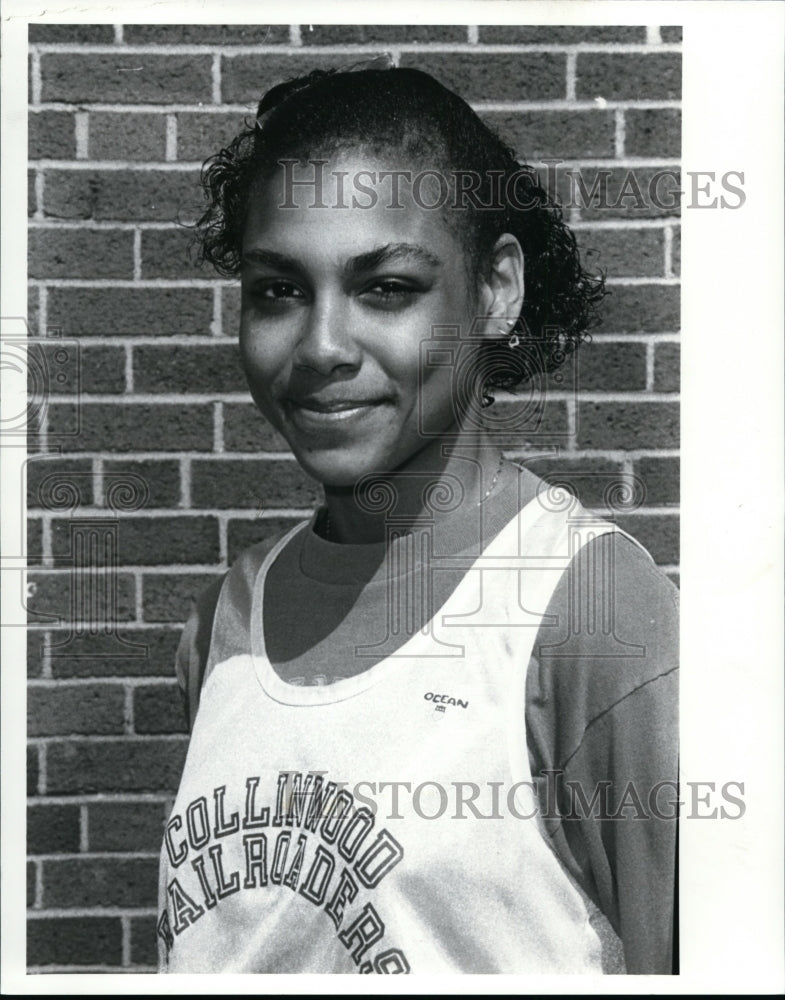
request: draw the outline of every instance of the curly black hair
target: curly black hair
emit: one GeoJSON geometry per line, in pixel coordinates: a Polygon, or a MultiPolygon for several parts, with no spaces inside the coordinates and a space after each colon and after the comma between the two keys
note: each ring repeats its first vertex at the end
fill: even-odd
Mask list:
{"type": "Polygon", "coordinates": [[[471,198],[462,199],[459,211],[446,213],[460,229],[471,270],[477,275],[499,235],[511,232],[519,241],[524,252],[526,292],[522,313],[510,333],[518,333],[521,349],[494,350],[484,366],[482,393],[487,403],[491,388],[514,388],[534,375],[556,370],[599,320],[597,308],[605,293],[604,277],[583,269],[574,236],[534,169],[517,161],[515,154],[461,98],[424,71],[393,67],[315,71],[271,88],[260,101],[256,117],[226,147],[203,163],[202,183],[208,207],[196,224],[201,261],[211,263],[223,276],[234,277],[240,272],[243,229],[254,185],[273,175],[284,158],[300,162],[357,147],[370,154],[394,150],[412,162],[425,163],[447,174],[472,176],[479,180],[471,198]]]}

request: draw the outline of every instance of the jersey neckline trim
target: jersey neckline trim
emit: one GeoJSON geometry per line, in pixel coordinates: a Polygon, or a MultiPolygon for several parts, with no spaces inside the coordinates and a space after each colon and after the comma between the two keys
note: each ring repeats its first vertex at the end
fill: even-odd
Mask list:
{"type": "Polygon", "coordinates": [[[266,555],[256,575],[253,586],[250,631],[251,652],[256,676],[264,692],[274,701],[294,706],[322,705],[340,702],[359,695],[379,682],[392,671],[400,668],[401,662],[417,656],[418,646],[423,645],[437,617],[448,616],[470,582],[471,569],[482,559],[500,555],[515,538],[522,523],[530,527],[546,513],[536,495],[515,514],[489,543],[485,551],[475,558],[472,565],[444,604],[423,628],[408,638],[393,656],[386,657],[360,673],[325,685],[294,685],[282,679],[275,671],[267,655],[264,633],[264,585],[269,569],[282,550],[297,533],[309,527],[310,520],[297,525],[283,536],[266,555]]]}

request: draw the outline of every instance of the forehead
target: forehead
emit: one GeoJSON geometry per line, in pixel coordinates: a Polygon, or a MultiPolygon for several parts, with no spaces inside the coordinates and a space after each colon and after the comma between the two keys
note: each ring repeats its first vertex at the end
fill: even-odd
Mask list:
{"type": "Polygon", "coordinates": [[[260,242],[274,242],[286,251],[328,249],[335,255],[355,254],[384,243],[405,242],[419,245],[464,264],[464,251],[457,225],[449,219],[451,195],[448,180],[432,168],[416,167],[396,159],[353,152],[328,156],[315,156],[307,162],[283,161],[273,173],[252,186],[244,229],[243,246],[246,250],[260,242]]]}

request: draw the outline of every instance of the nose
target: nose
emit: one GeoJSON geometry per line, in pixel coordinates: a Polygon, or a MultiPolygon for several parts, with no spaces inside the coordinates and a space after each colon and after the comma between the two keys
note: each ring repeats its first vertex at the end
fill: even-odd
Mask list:
{"type": "Polygon", "coordinates": [[[353,332],[349,306],[332,295],[323,295],[316,298],[303,321],[301,333],[294,351],[293,360],[295,367],[315,371],[322,375],[330,375],[339,370],[354,371],[360,366],[361,351],[353,332]]]}

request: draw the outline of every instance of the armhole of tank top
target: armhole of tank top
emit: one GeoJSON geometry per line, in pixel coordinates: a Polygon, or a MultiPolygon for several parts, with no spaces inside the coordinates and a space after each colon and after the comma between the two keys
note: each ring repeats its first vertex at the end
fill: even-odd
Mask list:
{"type": "MultiPolygon", "coordinates": [[[[626,972],[622,942],[612,928],[608,919],[570,868],[547,829],[538,808],[535,814],[535,821],[541,836],[567,879],[579,895],[586,910],[587,922],[597,936],[603,974],[622,974],[626,972]]],[[[510,763],[515,781],[521,780],[520,763],[517,775],[515,760],[524,761],[534,788],[534,776],[529,754],[528,739],[529,721],[527,717],[528,703],[526,695],[529,672],[532,668],[532,653],[537,640],[535,636],[531,652],[518,676],[520,687],[514,700],[523,713],[522,732],[514,733],[515,717],[512,718],[512,728],[509,733],[510,763]]],[[[546,610],[565,574],[569,573],[577,556],[590,544],[609,535],[621,535],[629,539],[651,559],[650,553],[633,537],[618,527],[614,522],[603,519],[603,523],[591,537],[582,537],[580,545],[571,553],[570,558],[562,573],[552,575],[553,579],[540,595],[540,601],[547,596],[542,610],[546,610]]],[[[565,516],[559,537],[564,544],[568,543],[570,517],[565,516]]],[[[572,518],[591,515],[579,504],[569,512],[572,518]]]]}
{"type": "MultiPolygon", "coordinates": [[[[531,645],[523,663],[513,667],[512,682],[513,691],[507,722],[508,757],[514,781],[530,781],[533,777],[528,745],[529,730],[527,689],[534,651],[544,622],[541,622],[531,640],[531,645]]],[[[569,552],[569,558],[561,572],[548,574],[540,579],[547,581],[538,588],[537,606],[541,608],[543,616],[565,575],[569,573],[577,556],[590,544],[609,535],[620,534],[630,537],[612,522],[597,518],[595,530],[590,534],[579,531],[577,548],[569,552]]],[[[552,522],[550,543],[566,554],[571,544],[569,521],[591,518],[591,514],[579,504],[568,511],[551,512],[558,520],[552,522]]],[[[533,555],[532,551],[525,545],[520,555],[533,555]]],[[[544,514],[533,523],[533,528],[538,522],[542,524],[548,515],[544,514]]],[[[534,542],[534,534],[527,538],[528,546],[534,542]]]]}
{"type": "MultiPolygon", "coordinates": [[[[263,608],[263,590],[269,569],[282,550],[295,535],[306,528],[311,521],[310,519],[297,524],[276,541],[264,555],[250,567],[244,575],[244,581],[247,588],[248,613],[249,617],[248,627],[249,653],[254,654],[254,638],[257,633],[257,624],[263,641],[263,627],[261,623],[254,623],[254,615],[257,609],[261,612],[263,608]]],[[[202,684],[204,684],[215,665],[216,632],[219,626],[220,611],[229,598],[228,591],[232,584],[230,570],[226,575],[214,610],[211,630],[210,647],[202,684]]]]}
{"type": "MultiPolygon", "coordinates": [[[[258,563],[251,566],[245,577],[248,593],[248,603],[249,615],[253,614],[257,586],[263,587],[269,567],[285,545],[298,531],[303,529],[310,521],[305,521],[295,526],[276,542],[271,547],[258,563]]],[[[220,614],[222,608],[229,599],[228,591],[233,584],[231,567],[226,573],[215,604],[213,608],[209,644],[203,670],[199,674],[199,693],[201,692],[215,666],[216,633],[219,626],[220,614]]],[[[250,638],[253,624],[249,620],[248,627],[250,653],[250,638]]],[[[199,697],[197,693],[195,707],[198,707],[199,697]]],[[[189,682],[193,675],[189,672],[189,682]]],[[[188,695],[190,700],[191,693],[189,690],[188,695]]]]}

